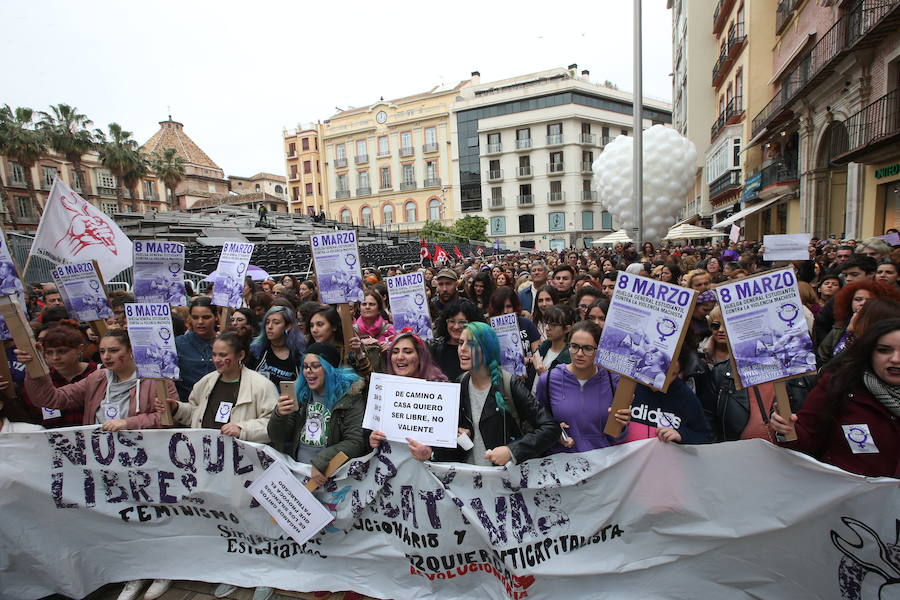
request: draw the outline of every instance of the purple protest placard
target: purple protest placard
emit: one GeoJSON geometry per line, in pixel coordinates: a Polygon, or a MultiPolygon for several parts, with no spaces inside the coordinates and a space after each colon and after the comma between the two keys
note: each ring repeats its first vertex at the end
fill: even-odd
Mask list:
{"type": "Polygon", "coordinates": [[[420,272],[387,277],[387,283],[391,312],[394,319],[394,326],[397,334],[406,328],[411,328],[421,339],[433,339],[432,327],[424,284],[424,275],[420,272]]]}
{"type": "Polygon", "coordinates": [[[517,376],[524,376],[526,372],[524,360],[524,355],[517,316],[511,313],[490,318],[490,325],[495,331],[499,339],[501,356],[501,367],[508,372],[517,376]]]}
{"type": "Polygon", "coordinates": [[[62,265],[51,270],[51,274],[71,316],[81,322],[88,322],[102,320],[113,316],[101,279],[92,261],[62,265]]]}
{"type": "Polygon", "coordinates": [[[241,308],[242,304],[243,285],[250,259],[254,249],[254,243],[232,242],[227,242],[223,245],[216,271],[216,275],[212,297],[212,304],[222,307],[241,308]]]}
{"type": "Polygon", "coordinates": [[[745,387],[816,372],[816,362],[811,338],[805,317],[793,268],[785,268],[717,286],[715,290],[718,296],[724,323],[741,384],[745,387]]]}
{"type": "Polygon", "coordinates": [[[170,307],[169,303],[130,303],[125,305],[128,330],[138,378],[178,379],[180,375],[171,319],[170,307]]]}
{"type": "Polygon", "coordinates": [[[185,247],[181,243],[160,241],[135,241],[133,245],[134,257],[133,276],[135,297],[138,302],[147,303],[167,303],[174,306],[186,306],[186,299],[184,281],[184,263],[185,247]]]}
{"type": "Polygon", "coordinates": [[[680,286],[664,283],[645,277],[620,271],[615,287],[598,349],[597,362],[600,366],[655,389],[667,391],[672,362],[676,358],[694,303],[696,292],[680,286]]]}
{"type": "Polygon", "coordinates": [[[311,235],[311,246],[319,288],[320,301],[326,304],[336,304],[363,301],[362,279],[356,233],[352,231],[337,231],[335,232],[311,235]]]}

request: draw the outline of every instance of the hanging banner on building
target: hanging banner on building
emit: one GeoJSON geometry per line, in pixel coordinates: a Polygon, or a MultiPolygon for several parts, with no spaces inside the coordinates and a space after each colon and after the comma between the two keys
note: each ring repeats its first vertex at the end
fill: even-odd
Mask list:
{"type": "Polygon", "coordinates": [[[723,316],[724,324],[740,381],[744,387],[815,373],[817,364],[793,268],[788,267],[720,285],[715,288],[723,316]]]}
{"type": "Polygon", "coordinates": [[[174,339],[170,305],[166,303],[129,303],[125,305],[128,333],[137,370],[137,377],[143,379],[176,379],[180,377],[177,352],[174,339]]]}
{"type": "Polygon", "coordinates": [[[873,479],[852,475],[760,440],[688,447],[649,440],[578,454],[560,454],[504,468],[417,462],[403,444],[384,444],[381,451],[346,464],[315,496],[335,521],[302,545],[286,534],[246,490],[278,459],[303,483],[311,468],[279,456],[269,447],[246,443],[210,430],[158,430],[103,432],[96,428],[76,428],[36,433],[0,435],[0,556],[3,578],[0,599],[17,600],[60,594],[81,598],[107,582],[154,578],[203,579],[246,587],[266,586],[297,591],[339,589],[399,600],[426,598],[507,600],[597,597],[597,589],[614,598],[728,598],[746,596],[771,599],[826,598],[879,599],[892,589],[883,576],[897,570],[897,512],[900,490],[895,479],[873,479]],[[714,484],[714,495],[696,492],[714,484]]]}
{"type": "Polygon", "coordinates": [[[87,262],[61,265],[51,270],[51,274],[72,318],[82,322],[89,322],[107,319],[113,316],[102,281],[92,262],[87,262]]]}
{"type": "Polygon", "coordinates": [[[166,303],[176,306],[186,306],[186,298],[184,280],[184,271],[185,249],[184,245],[176,242],[154,241],[135,241],[133,245],[134,249],[134,265],[133,276],[135,297],[138,303],[166,303]]]}
{"type": "Polygon", "coordinates": [[[311,235],[311,246],[319,288],[320,299],[323,304],[335,304],[363,301],[363,290],[356,231],[337,231],[329,233],[311,235]]]}
{"type": "Polygon", "coordinates": [[[697,291],[626,272],[619,272],[600,342],[597,358],[597,363],[607,369],[635,380],[657,390],[666,391],[672,376],[673,360],[677,357],[695,303],[697,291]]]}
{"type": "Polygon", "coordinates": [[[501,367],[506,371],[517,376],[526,376],[526,370],[524,360],[524,353],[516,314],[511,313],[490,318],[490,325],[495,331],[499,339],[501,356],[501,367]]]}
{"type": "Polygon", "coordinates": [[[410,438],[428,446],[450,448],[456,448],[460,388],[460,384],[447,382],[432,382],[421,379],[377,373],[372,373],[363,425],[364,428],[383,432],[389,441],[405,443],[410,438]]]}
{"type": "Polygon", "coordinates": [[[415,272],[386,278],[391,312],[394,320],[394,330],[399,332],[406,328],[411,328],[421,339],[428,340],[433,339],[433,332],[426,293],[423,273],[415,272]]]}
{"type": "Polygon", "coordinates": [[[254,243],[232,242],[227,242],[223,245],[216,271],[212,299],[212,304],[222,307],[238,308],[242,307],[242,296],[245,277],[254,248],[254,243]]]}

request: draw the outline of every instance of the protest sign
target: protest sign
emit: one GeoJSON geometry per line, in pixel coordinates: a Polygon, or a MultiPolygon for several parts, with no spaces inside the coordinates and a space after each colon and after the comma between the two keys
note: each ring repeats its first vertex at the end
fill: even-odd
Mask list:
{"type": "Polygon", "coordinates": [[[900,505],[900,487],[895,479],[858,477],[760,439],[689,447],[649,440],[576,454],[557,454],[501,468],[415,461],[404,444],[383,444],[381,450],[351,461],[315,495],[335,521],[302,545],[283,532],[245,490],[275,461],[283,462],[302,482],[311,470],[264,445],[247,443],[211,430],[157,430],[105,432],[93,427],[32,433],[0,435],[0,546],[3,550],[1,599],[18,600],[60,594],[81,599],[106,583],[139,579],[211,580],[247,588],[264,585],[292,591],[351,590],[373,597],[406,600],[425,598],[491,600],[581,598],[730,598],[751,596],[765,599],[848,598],[864,600],[888,597],[885,574],[896,561],[896,507],[900,505]],[[865,534],[865,548],[854,532],[865,534]]]}
{"type": "Polygon", "coordinates": [[[743,387],[810,374],[816,372],[816,360],[793,268],[788,267],[732,282],[723,283],[715,288],[722,312],[724,325],[735,364],[736,373],[743,387]]]}
{"type": "MultiPolygon", "coordinates": [[[[130,239],[125,235],[112,218],[84,199],[68,187],[61,177],[56,177],[54,181],[29,252],[28,262],[35,255],[44,258],[57,265],[80,263],[91,260],[98,260],[105,278],[111,278],[132,265],[132,251],[130,239]]],[[[27,261],[23,272],[27,271],[28,265],[27,261]]]]}
{"type": "Polygon", "coordinates": [[[363,301],[362,279],[356,233],[355,231],[337,231],[335,232],[311,235],[311,247],[319,288],[320,302],[327,304],[336,304],[363,301]]]}
{"type": "Polygon", "coordinates": [[[84,322],[91,322],[102,321],[113,316],[99,271],[93,260],[88,262],[61,265],[51,270],[51,274],[72,318],[84,322]]]}
{"type": "Polygon", "coordinates": [[[226,242],[223,246],[216,269],[216,275],[211,303],[220,307],[241,308],[244,280],[248,265],[254,249],[254,244],[239,242],[226,242]]]}
{"type": "Polygon", "coordinates": [[[764,260],[770,261],[795,260],[809,260],[810,257],[808,248],[811,240],[812,235],[808,233],[800,233],[798,234],[768,235],[763,235],[764,256],[764,260]]]}
{"type": "Polygon", "coordinates": [[[456,448],[460,387],[458,383],[432,382],[416,378],[374,373],[371,378],[363,428],[382,431],[389,441],[405,442],[408,437],[428,446],[451,448],[456,448]]]}
{"type": "Polygon", "coordinates": [[[15,296],[1,295],[0,300],[0,312],[14,342],[17,349],[23,350],[31,354],[33,360],[25,364],[29,376],[33,378],[49,375],[49,369],[43,358],[43,354],[37,349],[33,331],[25,315],[24,306],[15,296]]]}
{"type": "Polygon", "coordinates": [[[249,493],[267,511],[280,527],[299,544],[304,544],[334,520],[333,516],[326,510],[310,491],[301,484],[283,461],[276,461],[247,489],[249,493]]]}
{"type": "Polygon", "coordinates": [[[875,237],[882,239],[889,245],[893,247],[900,246],[900,234],[893,232],[887,234],[875,237]]]}
{"type": "Polygon", "coordinates": [[[693,310],[697,291],[625,272],[619,272],[599,346],[597,361],[604,368],[660,391],[666,391],[673,375],[673,361],[677,356],[688,326],[688,320],[693,310]]]}
{"type": "Polygon", "coordinates": [[[425,292],[424,275],[420,272],[408,273],[386,278],[391,312],[394,319],[394,329],[398,333],[406,328],[410,328],[421,338],[427,340],[433,338],[433,333],[426,293],[425,292]]]}
{"type": "Polygon", "coordinates": [[[169,303],[127,303],[125,307],[129,335],[138,378],[155,379],[176,379],[180,377],[177,352],[175,347],[172,322],[169,303]]]}
{"type": "Polygon", "coordinates": [[[738,225],[732,224],[729,235],[729,241],[732,243],[736,243],[739,241],[741,228],[738,225]]]}
{"type": "Polygon", "coordinates": [[[500,363],[503,370],[517,376],[524,376],[526,372],[524,361],[524,353],[516,314],[511,313],[490,318],[490,324],[499,338],[501,357],[500,363]]]}
{"type": "Polygon", "coordinates": [[[9,247],[4,232],[0,228],[0,295],[8,295],[22,293],[24,292],[24,288],[19,276],[15,263],[10,253],[9,247]]]}
{"type": "Polygon", "coordinates": [[[136,301],[142,303],[167,303],[174,306],[186,306],[186,298],[184,280],[184,265],[185,247],[181,243],[160,241],[135,241],[133,245],[134,249],[134,265],[133,270],[134,292],[136,301]]]}

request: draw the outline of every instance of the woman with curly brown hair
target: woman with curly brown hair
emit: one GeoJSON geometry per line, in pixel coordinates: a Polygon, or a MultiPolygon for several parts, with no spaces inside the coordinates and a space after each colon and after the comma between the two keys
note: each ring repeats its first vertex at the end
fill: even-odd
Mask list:
{"type": "Polygon", "coordinates": [[[900,301],[900,291],[894,286],[871,280],[863,280],[848,284],[836,294],[834,304],[835,326],[819,345],[817,351],[819,366],[823,365],[846,349],[853,342],[855,329],[859,312],[867,301],[876,298],[885,298],[900,301]]]}

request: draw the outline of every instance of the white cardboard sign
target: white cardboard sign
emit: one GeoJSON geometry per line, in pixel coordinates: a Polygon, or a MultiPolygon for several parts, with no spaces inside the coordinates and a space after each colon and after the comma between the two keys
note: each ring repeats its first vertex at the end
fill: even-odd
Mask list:
{"type": "Polygon", "coordinates": [[[457,433],[460,387],[458,383],[432,382],[416,378],[376,373],[372,372],[363,427],[383,432],[389,441],[406,443],[408,437],[428,446],[452,448],[457,447],[457,433]]]}

